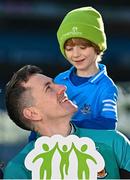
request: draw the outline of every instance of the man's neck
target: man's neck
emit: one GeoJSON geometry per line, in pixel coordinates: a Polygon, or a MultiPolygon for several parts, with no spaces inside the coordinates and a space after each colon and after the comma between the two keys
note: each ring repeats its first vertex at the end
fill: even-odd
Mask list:
{"type": "Polygon", "coordinates": [[[72,127],[69,121],[59,121],[61,122],[56,121],[50,122],[49,121],[46,123],[42,125],[44,126],[40,126],[38,129],[38,133],[39,133],[43,136],[48,136],[50,137],[57,134],[60,135],[64,136],[64,137],[69,135],[71,132],[72,127]]]}

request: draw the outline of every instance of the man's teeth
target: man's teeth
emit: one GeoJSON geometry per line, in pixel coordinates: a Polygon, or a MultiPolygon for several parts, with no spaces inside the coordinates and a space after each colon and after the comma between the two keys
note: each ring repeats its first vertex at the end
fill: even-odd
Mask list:
{"type": "Polygon", "coordinates": [[[62,99],[60,103],[62,103],[68,100],[67,96],[65,99],[64,97],[63,101],[62,99]]]}

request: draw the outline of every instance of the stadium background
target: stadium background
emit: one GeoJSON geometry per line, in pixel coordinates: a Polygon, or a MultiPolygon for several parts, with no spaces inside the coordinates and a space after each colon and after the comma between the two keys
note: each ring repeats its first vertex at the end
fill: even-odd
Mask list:
{"type": "Polygon", "coordinates": [[[41,67],[46,75],[53,77],[62,71],[67,69],[71,66],[60,53],[56,36],[56,32],[62,19],[66,13],[72,9],[84,6],[92,6],[101,12],[104,20],[106,34],[107,36],[108,48],[103,57],[102,63],[106,64],[107,66],[109,76],[115,81],[119,89],[119,97],[118,106],[119,118],[118,129],[120,130],[130,138],[130,66],[130,1],[125,0],[121,1],[113,0],[106,1],[96,0],[78,1],[70,0],[72,1],[60,0],[33,0],[29,1],[19,0],[11,0],[9,1],[0,1],[0,161],[4,161],[5,165],[24,145],[28,140],[28,134],[30,133],[20,129],[10,121],[5,111],[4,92],[5,85],[8,81],[13,73],[15,71],[25,64],[34,64],[41,67]]]}

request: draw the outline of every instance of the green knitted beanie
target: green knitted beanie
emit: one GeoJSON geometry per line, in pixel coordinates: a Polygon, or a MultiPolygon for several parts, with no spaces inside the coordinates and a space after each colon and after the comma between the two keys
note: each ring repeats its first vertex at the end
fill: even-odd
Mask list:
{"type": "Polygon", "coordinates": [[[57,36],[60,47],[60,49],[63,55],[65,56],[64,48],[64,44],[68,39],[77,37],[86,39],[98,45],[101,51],[105,51],[107,48],[106,40],[106,36],[104,30],[104,26],[103,22],[102,17],[99,12],[95,9],[91,7],[83,7],[81,8],[75,9],[69,12],[64,18],[57,32],[57,36]]]}

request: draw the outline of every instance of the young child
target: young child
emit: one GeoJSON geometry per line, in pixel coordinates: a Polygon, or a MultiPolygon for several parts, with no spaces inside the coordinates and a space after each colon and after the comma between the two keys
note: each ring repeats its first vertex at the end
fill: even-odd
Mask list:
{"type": "MultiPolygon", "coordinates": [[[[55,83],[63,84],[67,86],[67,95],[72,101],[78,105],[79,109],[72,118],[72,122],[78,126],[78,127],[94,129],[115,129],[117,121],[117,98],[118,94],[116,86],[112,80],[108,77],[105,65],[99,63],[103,54],[103,52],[107,49],[106,38],[103,21],[100,13],[95,9],[91,7],[82,7],[71,11],[65,16],[57,32],[58,41],[59,43],[61,52],[65,58],[74,66],[67,71],[59,74],[55,79],[55,83]]],[[[35,132],[32,132],[29,138],[29,142],[35,138],[35,132]]]]}
{"type": "Polygon", "coordinates": [[[106,36],[104,30],[104,26],[101,14],[95,9],[91,7],[82,7],[71,11],[65,16],[57,32],[57,36],[61,52],[66,59],[73,65],[69,70],[59,74],[55,79],[55,82],[58,83],[63,84],[67,86],[67,93],[70,99],[78,105],[79,109],[72,118],[72,122],[78,126],[78,127],[94,129],[115,129],[117,121],[117,98],[118,94],[116,86],[112,80],[107,74],[105,65],[99,63],[104,52],[107,48],[106,40],[106,36]]]}

